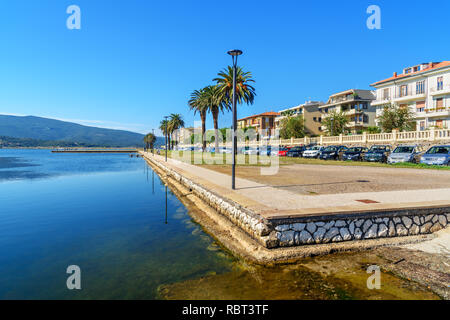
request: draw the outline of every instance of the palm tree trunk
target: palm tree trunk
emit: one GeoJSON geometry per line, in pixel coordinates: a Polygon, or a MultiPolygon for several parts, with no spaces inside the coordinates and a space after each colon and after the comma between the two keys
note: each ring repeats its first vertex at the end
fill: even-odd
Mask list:
{"type": "Polygon", "coordinates": [[[203,110],[200,114],[202,123],[201,134],[202,147],[202,151],[205,151],[206,149],[206,136],[205,138],[206,130],[206,112],[204,111],[203,110]]]}
{"type": "Polygon", "coordinates": [[[219,111],[218,109],[214,109],[212,113],[213,115],[214,128],[215,138],[215,151],[217,154],[219,150],[218,127],[218,115],[219,111]]]}

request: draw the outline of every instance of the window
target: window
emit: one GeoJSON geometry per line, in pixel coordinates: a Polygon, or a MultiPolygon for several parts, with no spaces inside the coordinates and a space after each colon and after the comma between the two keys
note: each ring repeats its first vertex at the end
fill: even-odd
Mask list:
{"type": "Polygon", "coordinates": [[[424,131],[425,129],[425,121],[420,121],[419,127],[420,125],[420,131],[424,131]]]}
{"type": "Polygon", "coordinates": [[[406,85],[402,85],[400,88],[400,97],[404,97],[408,95],[408,86],[406,85]]]}
{"type": "Polygon", "coordinates": [[[411,68],[406,68],[408,69],[405,69],[404,73],[405,71],[405,74],[407,74],[411,73],[411,68]]]}
{"type": "Polygon", "coordinates": [[[441,76],[442,77],[438,77],[437,80],[437,90],[443,90],[443,77],[441,76]]]}
{"type": "Polygon", "coordinates": [[[436,108],[437,110],[444,109],[444,105],[443,101],[444,102],[443,98],[439,98],[437,99],[436,100],[436,108]]]}
{"type": "Polygon", "coordinates": [[[364,123],[368,123],[369,121],[369,117],[367,115],[363,115],[363,121],[364,123]]]}
{"type": "Polygon", "coordinates": [[[436,120],[436,126],[437,128],[441,128],[442,130],[443,126],[443,120],[436,120]]]}
{"type": "Polygon", "coordinates": [[[390,99],[390,95],[389,88],[385,89],[383,91],[383,100],[388,100],[390,99]]]}
{"type": "Polygon", "coordinates": [[[416,108],[417,112],[424,112],[425,110],[425,101],[419,101],[417,102],[416,103],[416,108]]]}
{"type": "Polygon", "coordinates": [[[416,82],[416,94],[424,94],[425,92],[425,81],[423,80],[424,81],[420,81],[416,82]]]}
{"type": "Polygon", "coordinates": [[[368,109],[368,105],[369,104],[366,103],[362,104],[363,109],[368,109]]]}
{"type": "Polygon", "coordinates": [[[317,117],[313,117],[313,121],[317,122],[315,121],[317,121],[317,117]]]}

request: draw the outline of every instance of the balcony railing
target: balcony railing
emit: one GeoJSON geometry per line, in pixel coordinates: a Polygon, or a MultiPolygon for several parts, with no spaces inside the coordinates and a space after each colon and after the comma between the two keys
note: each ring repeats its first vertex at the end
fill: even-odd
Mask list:
{"type": "Polygon", "coordinates": [[[333,98],[330,99],[330,104],[333,104],[342,102],[353,101],[359,98],[357,97],[359,96],[351,95],[347,95],[349,96],[345,96],[333,98]]]}
{"type": "Polygon", "coordinates": [[[432,87],[430,90],[431,94],[432,93],[447,92],[450,91],[450,84],[448,84],[440,86],[432,87]]]}

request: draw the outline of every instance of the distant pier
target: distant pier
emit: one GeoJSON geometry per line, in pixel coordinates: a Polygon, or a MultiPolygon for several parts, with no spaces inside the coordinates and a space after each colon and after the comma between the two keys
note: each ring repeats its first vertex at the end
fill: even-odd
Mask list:
{"type": "Polygon", "coordinates": [[[52,150],[52,153],[137,153],[138,151],[137,149],[127,148],[128,149],[120,148],[106,148],[102,149],[96,148],[58,148],[60,149],[56,149],[52,150]]]}

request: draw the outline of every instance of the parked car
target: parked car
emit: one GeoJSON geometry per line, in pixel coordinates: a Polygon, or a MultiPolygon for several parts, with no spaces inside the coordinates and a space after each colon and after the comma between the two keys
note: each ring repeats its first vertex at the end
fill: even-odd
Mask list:
{"type": "Polygon", "coordinates": [[[302,153],[307,149],[303,146],[295,146],[288,150],[287,155],[289,157],[302,157],[302,153]]]}
{"type": "Polygon", "coordinates": [[[351,147],[343,153],[342,158],[342,160],[347,161],[362,161],[365,154],[368,150],[368,148],[364,147],[351,147]]]}
{"type": "Polygon", "coordinates": [[[277,155],[281,157],[283,157],[287,156],[287,152],[288,152],[290,148],[288,147],[280,147],[278,151],[278,154],[277,155]]]}
{"type": "Polygon", "coordinates": [[[232,149],[230,148],[223,147],[219,147],[219,153],[226,154],[230,154],[232,153],[232,149]]]}
{"type": "Polygon", "coordinates": [[[247,147],[249,146],[245,147],[244,151],[242,152],[246,155],[259,155],[259,147],[247,147]]]}
{"type": "Polygon", "coordinates": [[[391,150],[391,147],[388,145],[373,145],[369,150],[364,156],[364,161],[373,162],[387,162],[387,160],[391,150]]]}
{"type": "Polygon", "coordinates": [[[324,147],[318,146],[314,146],[309,148],[308,148],[303,152],[302,156],[305,158],[318,158],[321,152],[322,150],[323,152],[324,147]]]}
{"type": "Polygon", "coordinates": [[[271,156],[272,154],[272,146],[270,145],[265,146],[263,145],[260,149],[260,150],[259,154],[262,155],[267,156],[271,156]]]}
{"type": "Polygon", "coordinates": [[[391,164],[398,163],[409,162],[414,163],[418,163],[419,161],[420,155],[421,153],[418,146],[416,145],[403,145],[399,146],[388,156],[387,163],[391,164]]]}
{"type": "Polygon", "coordinates": [[[450,164],[450,145],[437,145],[439,146],[434,146],[429,149],[421,158],[420,163],[426,164],[429,165],[445,165],[449,166],[450,164]]]}
{"type": "Polygon", "coordinates": [[[347,150],[347,147],[343,146],[336,145],[334,146],[329,146],[327,147],[323,150],[322,151],[319,156],[319,159],[326,160],[339,160],[342,158],[342,154],[347,150]]]}

